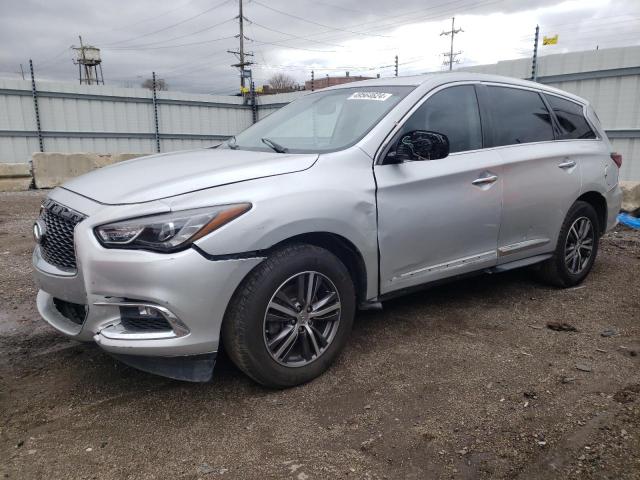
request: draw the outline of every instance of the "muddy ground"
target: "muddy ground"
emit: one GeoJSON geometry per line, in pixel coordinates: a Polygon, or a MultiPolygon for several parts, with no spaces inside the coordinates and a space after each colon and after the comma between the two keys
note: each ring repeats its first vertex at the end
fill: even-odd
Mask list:
{"type": "Polygon", "coordinates": [[[40,321],[34,305],[35,291],[30,278],[31,226],[43,194],[37,192],[0,194],[0,475],[6,478],[87,479],[285,479],[346,478],[619,479],[640,479],[640,234],[620,228],[605,237],[593,272],[582,287],[561,291],[540,284],[526,271],[479,277],[450,284],[385,303],[383,311],[359,313],[347,350],[326,374],[309,384],[284,391],[267,390],[251,382],[225,358],[219,360],[212,384],[191,384],[168,380],[128,368],[93,347],[68,341],[40,321]],[[553,331],[547,322],[565,322],[578,331],[553,331]]]}

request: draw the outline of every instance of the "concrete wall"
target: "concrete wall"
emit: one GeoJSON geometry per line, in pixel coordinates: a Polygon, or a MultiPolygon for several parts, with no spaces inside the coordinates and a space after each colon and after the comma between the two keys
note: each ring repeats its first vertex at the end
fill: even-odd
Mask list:
{"type": "Polygon", "coordinates": [[[52,188],[60,185],[70,179],[101,167],[122,161],[144,156],[144,153],[127,153],[108,154],[86,153],[43,153],[39,152],[33,154],[33,175],[36,188],[52,188]]]}
{"type": "Polygon", "coordinates": [[[30,165],[26,163],[0,163],[0,192],[13,191],[21,191],[29,189],[32,182],[32,178],[30,165]]]}

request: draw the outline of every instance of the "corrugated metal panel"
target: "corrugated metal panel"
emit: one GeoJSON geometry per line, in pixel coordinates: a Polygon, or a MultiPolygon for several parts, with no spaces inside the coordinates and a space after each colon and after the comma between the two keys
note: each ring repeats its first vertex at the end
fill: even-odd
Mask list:
{"type": "MultiPolygon", "coordinates": [[[[67,138],[44,136],[45,151],[137,152],[155,152],[154,116],[150,93],[147,89],[80,85],[68,83],[37,81],[42,129],[46,132],[81,132],[74,137],[69,133],[67,138]]],[[[538,74],[541,81],[585,98],[592,103],[605,129],[619,131],[611,142],[624,156],[621,179],[640,179],[640,141],[637,137],[640,124],[640,74],[620,71],[640,66],[640,46],[540,56],[538,74]],[[589,72],[608,71],[605,78],[589,78],[589,72]],[[563,80],[561,75],[575,74],[563,80]],[[583,73],[577,80],[576,73],[583,73]]],[[[252,113],[241,97],[167,92],[158,92],[158,113],[162,152],[209,146],[218,142],[220,138],[239,133],[252,124],[252,113]]],[[[0,116],[0,162],[25,162],[38,148],[37,137],[32,136],[36,129],[30,81],[0,79],[0,112],[6,113],[0,116]],[[20,135],[8,136],[1,131],[27,132],[20,135]]],[[[531,58],[502,61],[496,64],[468,67],[463,70],[526,78],[531,75],[531,58]]],[[[258,97],[258,118],[262,119],[279,108],[309,92],[302,91],[258,97]]]]}
{"type": "MultiPolygon", "coordinates": [[[[66,83],[37,81],[39,109],[42,130],[45,134],[44,143],[45,151],[75,152],[84,151],[103,153],[134,152],[151,153],[155,152],[155,126],[151,92],[145,89],[134,89],[106,86],[91,86],[66,83]]],[[[158,114],[162,151],[169,151],[210,146],[220,141],[213,138],[230,136],[247,128],[251,123],[251,112],[241,98],[176,92],[158,92],[158,114]],[[179,135],[198,135],[206,138],[164,138],[162,134],[179,135]]],[[[0,79],[0,122],[0,162],[26,162],[39,147],[36,133],[36,123],[30,81],[0,79]],[[6,132],[17,132],[8,137],[6,132]]]]}

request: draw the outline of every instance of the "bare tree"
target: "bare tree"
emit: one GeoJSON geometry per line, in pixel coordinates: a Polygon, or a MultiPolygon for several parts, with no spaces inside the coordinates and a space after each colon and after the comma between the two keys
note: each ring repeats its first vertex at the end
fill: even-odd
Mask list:
{"type": "MultiPolygon", "coordinates": [[[[156,90],[160,90],[164,91],[168,90],[168,86],[167,82],[163,79],[156,79],[156,90]]],[[[149,78],[149,79],[144,80],[141,85],[144,88],[151,90],[153,89],[153,79],[149,78]]]]}
{"type": "Polygon", "coordinates": [[[277,73],[269,78],[268,82],[270,88],[277,92],[286,92],[295,90],[297,86],[297,83],[294,78],[284,73],[277,73]]]}

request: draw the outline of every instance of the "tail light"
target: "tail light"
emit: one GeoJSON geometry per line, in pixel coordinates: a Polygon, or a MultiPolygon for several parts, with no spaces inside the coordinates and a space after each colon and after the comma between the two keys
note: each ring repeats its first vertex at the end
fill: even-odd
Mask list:
{"type": "Polygon", "coordinates": [[[611,158],[617,166],[619,168],[621,168],[622,164],[622,155],[618,153],[614,152],[610,154],[611,158]]]}

